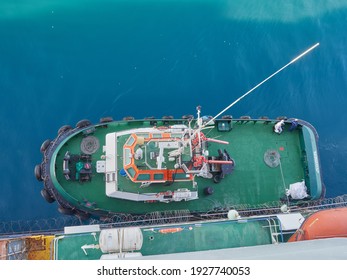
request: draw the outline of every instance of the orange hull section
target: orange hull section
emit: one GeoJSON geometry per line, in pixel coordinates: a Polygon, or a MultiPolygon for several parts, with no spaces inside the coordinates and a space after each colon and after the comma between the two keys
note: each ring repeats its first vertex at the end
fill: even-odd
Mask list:
{"type": "Polygon", "coordinates": [[[315,213],[306,218],[302,225],[288,241],[289,242],[293,242],[297,241],[317,239],[337,237],[347,237],[347,207],[343,208],[324,210],[322,210],[315,213]]]}

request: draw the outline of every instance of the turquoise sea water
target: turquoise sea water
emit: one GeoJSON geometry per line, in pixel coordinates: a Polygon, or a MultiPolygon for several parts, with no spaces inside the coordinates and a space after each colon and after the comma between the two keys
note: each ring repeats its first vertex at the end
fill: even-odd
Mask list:
{"type": "Polygon", "coordinates": [[[316,42],[320,42],[319,48],[286,69],[229,110],[228,114],[238,117],[242,115],[278,117],[283,116],[305,119],[315,126],[320,136],[319,144],[323,174],[328,198],[347,193],[347,125],[347,83],[346,79],[347,61],[347,1],[331,0],[279,1],[259,0],[149,0],[88,0],[1,0],[0,5],[0,132],[0,221],[58,217],[57,205],[45,203],[40,194],[42,184],[36,181],[33,172],[34,166],[42,160],[39,148],[45,139],[55,137],[58,129],[65,124],[73,125],[84,117],[96,123],[100,117],[111,116],[116,119],[131,115],[137,118],[152,116],[195,114],[195,106],[202,105],[203,114],[214,115],[258,83],[316,42]]]}

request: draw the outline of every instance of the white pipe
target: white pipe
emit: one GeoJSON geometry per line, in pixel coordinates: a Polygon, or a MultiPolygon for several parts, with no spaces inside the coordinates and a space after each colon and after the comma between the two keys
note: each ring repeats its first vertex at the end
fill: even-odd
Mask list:
{"type": "Polygon", "coordinates": [[[319,45],[319,43],[317,43],[311,47],[301,54],[292,60],[284,66],[265,79],[250,90],[236,100],[224,109],[214,117],[207,122],[204,126],[208,125],[209,124],[214,120],[220,116],[222,114],[233,106],[238,102],[249,94],[264,83],[276,75],[290,65],[298,60],[311,51],[319,45]]]}

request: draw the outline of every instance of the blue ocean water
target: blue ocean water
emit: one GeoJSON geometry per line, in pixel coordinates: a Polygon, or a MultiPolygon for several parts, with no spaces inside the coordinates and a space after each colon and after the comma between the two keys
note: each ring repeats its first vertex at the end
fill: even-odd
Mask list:
{"type": "Polygon", "coordinates": [[[286,69],[229,110],[228,114],[238,117],[243,115],[276,117],[280,116],[295,117],[309,121],[316,127],[320,136],[319,146],[323,175],[328,198],[347,193],[347,131],[345,123],[347,116],[347,83],[346,79],[347,57],[347,34],[345,30],[347,21],[347,2],[343,0],[272,1],[268,0],[126,0],[1,0],[0,5],[0,132],[0,221],[36,219],[58,217],[57,205],[45,203],[40,194],[42,184],[35,180],[33,168],[41,159],[39,148],[45,139],[55,137],[58,130],[64,124],[73,125],[84,117],[96,123],[100,117],[111,116],[116,119],[131,115],[137,118],[152,116],[195,114],[195,106],[202,105],[203,114],[214,115],[258,83],[316,42],[320,42],[320,47],[286,69]]]}

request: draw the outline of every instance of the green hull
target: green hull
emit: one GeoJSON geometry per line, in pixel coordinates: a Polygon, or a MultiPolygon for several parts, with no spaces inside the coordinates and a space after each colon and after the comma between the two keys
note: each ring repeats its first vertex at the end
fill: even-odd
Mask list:
{"type": "MultiPolygon", "coordinates": [[[[61,213],[74,214],[87,218],[91,215],[99,217],[111,217],[120,213],[139,215],[153,212],[174,211],[188,211],[192,213],[202,213],[224,209],[236,208],[240,205],[244,208],[251,208],[259,205],[287,199],[286,192],[290,184],[304,181],[309,195],[306,199],[316,200],[322,197],[324,190],[321,179],[319,158],[317,146],[317,135],[313,127],[305,122],[301,122],[295,130],[289,132],[290,122],[286,122],[280,135],[273,132],[273,126],[277,120],[257,119],[217,119],[214,126],[203,131],[209,138],[227,142],[229,144],[210,142],[206,147],[210,156],[218,156],[218,150],[226,150],[234,162],[233,171],[220,180],[195,176],[193,182],[188,180],[179,180],[187,176],[183,172],[170,180],[165,182],[156,182],[144,188],[137,182],[132,182],[128,172],[124,175],[124,146],[129,138],[125,131],[159,127],[163,129],[175,126],[189,125],[185,119],[175,120],[171,119],[157,120],[146,120],[108,121],[94,126],[87,122],[79,124],[77,128],[63,127],[54,141],[44,143],[42,149],[44,161],[35,171],[36,177],[44,182],[44,198],[50,202],[57,200],[61,213]],[[115,173],[117,193],[123,195],[128,193],[140,195],[174,192],[184,190],[196,192],[198,198],[186,201],[157,202],[115,198],[107,195],[106,181],[110,180],[105,172],[98,172],[99,164],[105,156],[106,135],[116,133],[116,154],[114,159],[117,169],[115,173]],[[89,167],[88,180],[80,180],[84,174],[79,172],[80,156],[87,151],[89,167]],[[86,142],[86,137],[92,137],[93,141],[86,142]],[[67,180],[66,171],[69,167],[69,175],[67,180]],[[70,161],[65,161],[68,153],[70,161]],[[77,160],[70,159],[77,156],[77,160]]],[[[173,168],[168,161],[162,168],[173,168]]],[[[186,153],[182,158],[190,156],[186,153]]],[[[151,149],[149,143],[146,149],[151,149]]],[[[134,162],[141,167],[140,162],[134,162]]],[[[147,165],[151,164],[148,158],[147,165]]],[[[194,126],[195,120],[190,124],[194,126]]]]}
{"type": "Polygon", "coordinates": [[[63,234],[57,234],[52,245],[55,260],[85,260],[108,259],[128,259],[152,256],[159,259],[166,254],[174,254],[190,252],[199,252],[208,251],[212,253],[216,250],[254,246],[286,243],[293,234],[300,226],[307,215],[299,213],[279,213],[272,215],[265,215],[246,218],[231,216],[232,220],[222,219],[193,222],[186,222],[167,225],[161,225],[130,227],[113,227],[109,225],[98,225],[67,227],[63,234]]]}

